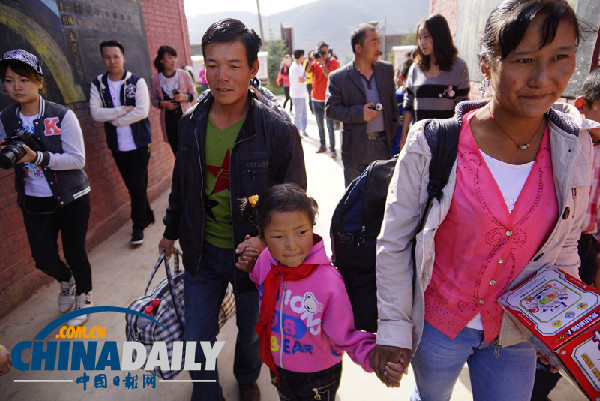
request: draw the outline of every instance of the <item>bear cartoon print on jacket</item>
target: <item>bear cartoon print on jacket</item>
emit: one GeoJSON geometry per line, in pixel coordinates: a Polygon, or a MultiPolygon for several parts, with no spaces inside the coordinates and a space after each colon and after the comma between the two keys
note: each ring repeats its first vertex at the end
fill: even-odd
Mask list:
{"type": "MultiPolygon", "coordinates": [[[[340,362],[345,350],[352,360],[368,372],[372,371],[368,356],[375,345],[375,335],[357,330],[354,325],[352,310],[342,277],[326,255],[324,244],[321,238],[315,234],[312,249],[303,264],[319,264],[310,276],[298,281],[284,281],[280,283],[274,314],[271,323],[271,351],[275,364],[281,368],[302,373],[322,371],[340,362]]],[[[257,284],[259,291],[259,299],[262,303],[263,283],[272,266],[278,263],[266,248],[259,257],[250,278],[257,284]]]]}

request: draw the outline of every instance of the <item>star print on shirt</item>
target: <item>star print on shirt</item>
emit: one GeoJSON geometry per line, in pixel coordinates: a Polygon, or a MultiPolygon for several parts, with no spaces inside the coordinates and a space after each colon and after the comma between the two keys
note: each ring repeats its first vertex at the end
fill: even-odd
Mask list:
{"type": "Polygon", "coordinates": [[[206,165],[207,170],[215,176],[217,180],[213,189],[210,195],[220,192],[224,190],[229,190],[230,186],[229,173],[230,151],[228,149],[224,158],[221,166],[216,166],[206,165]]]}

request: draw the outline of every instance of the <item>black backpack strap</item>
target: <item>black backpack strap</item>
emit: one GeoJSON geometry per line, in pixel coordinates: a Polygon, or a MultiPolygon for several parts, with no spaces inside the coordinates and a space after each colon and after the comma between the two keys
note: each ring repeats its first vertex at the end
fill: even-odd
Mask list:
{"type": "Polygon", "coordinates": [[[460,125],[457,119],[453,117],[448,119],[434,120],[428,123],[433,125],[429,127],[424,127],[424,133],[432,154],[429,169],[429,182],[427,186],[428,197],[424,211],[417,227],[417,234],[423,229],[428,212],[434,197],[441,201],[442,195],[442,191],[448,181],[453,166],[457,156],[457,151],[460,129],[460,125]]]}

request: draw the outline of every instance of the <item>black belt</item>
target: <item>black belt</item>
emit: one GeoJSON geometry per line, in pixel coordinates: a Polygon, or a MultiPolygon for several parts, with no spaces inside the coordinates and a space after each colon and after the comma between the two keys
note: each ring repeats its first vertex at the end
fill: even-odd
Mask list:
{"type": "Polygon", "coordinates": [[[368,140],[369,139],[371,140],[376,139],[381,137],[385,137],[385,131],[381,131],[379,132],[367,133],[368,140]]]}

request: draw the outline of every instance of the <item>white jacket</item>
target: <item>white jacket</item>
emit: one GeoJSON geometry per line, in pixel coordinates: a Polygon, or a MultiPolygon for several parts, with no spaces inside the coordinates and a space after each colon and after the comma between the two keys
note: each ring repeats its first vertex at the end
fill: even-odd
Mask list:
{"type": "MultiPolygon", "coordinates": [[[[411,128],[405,145],[400,154],[389,188],[382,228],[377,241],[377,298],[379,318],[378,322],[377,345],[388,345],[416,350],[422,334],[424,322],[424,292],[431,279],[435,254],[434,235],[449,210],[457,178],[455,162],[441,200],[434,199],[422,232],[417,235],[415,292],[412,287],[413,261],[411,242],[413,238],[427,198],[431,153],[423,130],[433,130],[436,124],[427,124],[429,120],[423,120],[411,128]]],[[[547,112],[554,180],[559,208],[559,217],[551,234],[510,286],[516,285],[545,264],[552,264],[578,278],[579,257],[577,251],[577,242],[580,236],[582,221],[587,208],[592,174],[593,153],[591,140],[587,131],[578,129],[586,124],[578,111],[570,105],[560,104],[547,112]]],[[[508,316],[504,313],[498,341],[500,346],[514,345],[525,340],[508,316]]],[[[462,125],[462,116],[470,111],[484,106],[488,101],[462,102],[457,106],[455,116],[462,125]]]]}

